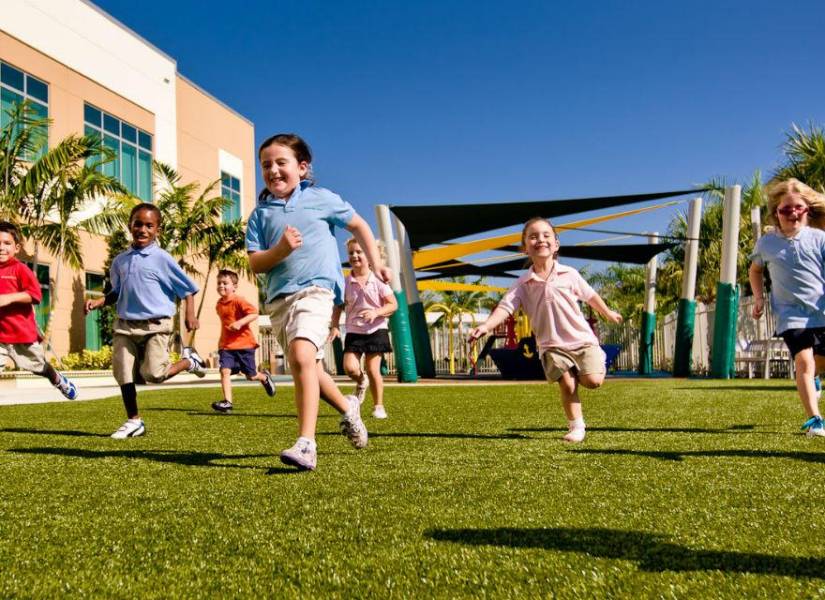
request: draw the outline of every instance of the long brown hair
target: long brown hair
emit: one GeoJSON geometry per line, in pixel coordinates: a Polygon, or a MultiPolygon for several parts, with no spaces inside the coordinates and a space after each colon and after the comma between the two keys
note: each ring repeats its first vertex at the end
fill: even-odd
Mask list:
{"type": "MultiPolygon", "coordinates": [[[[553,257],[554,261],[558,258],[560,244],[557,232],[551,221],[543,217],[537,216],[531,218],[524,224],[521,235],[521,250],[526,253],[526,232],[530,225],[542,221],[547,223],[551,227],[556,241],[557,247],[553,257]]],[[[528,256],[526,264],[528,267],[532,262],[528,256]]]]}

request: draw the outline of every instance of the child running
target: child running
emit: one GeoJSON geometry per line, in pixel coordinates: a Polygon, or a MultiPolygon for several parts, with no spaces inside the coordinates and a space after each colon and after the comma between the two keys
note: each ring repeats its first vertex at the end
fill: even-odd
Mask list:
{"type": "Polygon", "coordinates": [[[373,398],[373,418],[386,419],[388,415],[383,404],[383,380],[381,374],[381,361],[383,353],[392,351],[388,331],[387,318],[397,310],[397,302],[390,286],[378,279],[372,271],[363,250],[355,238],[351,238],[346,243],[351,271],[345,282],[344,305],[337,305],[333,312],[330,339],[340,336],[338,328],[341,312],[346,310],[344,353],[343,359],[345,371],[356,384],[355,396],[362,403],[368,386],[373,398]],[[365,356],[365,371],[361,367],[361,356],[365,356]]]}
{"type": "Polygon", "coordinates": [[[568,442],[580,442],[584,440],[586,432],[578,390],[579,385],[592,389],[600,387],[605,377],[605,355],[579,307],[578,300],[584,301],[609,321],[615,323],[621,322],[621,315],[607,307],[603,300],[580,275],[576,270],[557,262],[559,243],[551,222],[538,216],[526,222],[522,232],[522,247],[532,265],[527,273],[520,277],[499,303],[485,323],[470,331],[470,339],[476,340],[488,333],[521,307],[529,317],[535,336],[545,374],[549,382],[559,382],[563,409],[568,420],[568,433],[562,438],[568,442]]]}
{"type": "Polygon", "coordinates": [[[758,241],[751,256],[749,278],[754,298],[752,316],[758,320],[764,312],[764,270],[767,265],[771,281],[771,307],[776,320],[776,330],[783,338],[794,361],[796,387],[807,418],[801,429],[810,437],[825,436],[825,426],[820,414],[814,380],[816,375],[825,369],[825,246],[825,197],[794,178],[768,185],[768,222],[777,225],[775,229],[766,233],[758,241]]]}
{"type": "Polygon", "coordinates": [[[340,425],[342,432],[358,450],[368,444],[368,434],[360,416],[359,402],[355,396],[343,396],[322,365],[323,347],[329,336],[333,306],[343,302],[343,278],[334,227],[344,227],[354,234],[380,279],[387,281],[391,273],[383,265],[370,227],[347,202],[328,190],[314,186],[310,178],[311,152],[305,141],[295,134],[278,134],[264,141],[258,151],[265,188],[259,196],[257,206],[249,217],[246,239],[252,272],[266,274],[266,308],[270,315],[273,330],[286,354],[294,382],[299,436],[295,444],[281,453],[281,461],[302,470],[314,470],[317,464],[316,427],[320,396],[342,414],[340,425]]]}
{"type": "Polygon", "coordinates": [[[46,361],[32,305],[41,303],[42,295],[40,285],[31,269],[15,258],[21,249],[22,239],[19,229],[10,222],[0,221],[0,370],[9,358],[15,363],[16,367],[46,378],[70,401],[79,398],[75,384],[58,372],[46,361]]]}
{"type": "Polygon", "coordinates": [[[268,395],[272,398],[276,392],[275,383],[270,373],[265,370],[258,372],[256,366],[255,355],[258,344],[249,325],[258,318],[258,310],[242,297],[236,294],[237,285],[239,279],[237,273],[225,269],[219,271],[217,279],[217,290],[220,297],[215,307],[221,321],[221,334],[219,342],[219,359],[221,382],[224,399],[211,405],[214,410],[224,413],[232,412],[233,403],[231,375],[242,372],[249,381],[259,381],[268,395]]]}
{"type": "Polygon", "coordinates": [[[169,343],[173,330],[172,316],[177,312],[175,299],[183,299],[185,307],[185,324],[189,332],[198,329],[199,324],[194,312],[194,295],[199,289],[170,255],[155,243],[163,222],[160,210],[151,203],[140,203],[132,209],[129,220],[129,228],[133,239],[131,247],[117,256],[112,263],[110,274],[112,291],[102,298],[85,302],[85,313],[116,302],[117,316],[113,326],[113,374],[120,387],[127,418],[126,422],[110,436],[116,440],[144,435],[146,430],[138,410],[134,368],[139,365],[140,374],[146,382],[161,383],[185,370],[203,378],[205,374],[204,360],[191,348],[183,348],[183,358],[171,365],[169,359],[169,343]]]}

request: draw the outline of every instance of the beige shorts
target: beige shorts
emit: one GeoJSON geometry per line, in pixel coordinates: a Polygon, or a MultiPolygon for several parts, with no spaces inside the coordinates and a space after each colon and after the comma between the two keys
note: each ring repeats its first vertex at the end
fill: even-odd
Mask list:
{"type": "Polygon", "coordinates": [[[170,365],[169,354],[169,344],[173,330],[172,318],[165,318],[135,321],[117,318],[114,323],[113,332],[113,353],[112,360],[114,376],[119,386],[135,382],[135,368],[139,363],[139,371],[144,380],[149,383],[160,383],[166,379],[170,365]]]}
{"type": "Polygon", "coordinates": [[[324,356],[324,346],[329,335],[334,301],[334,295],[331,290],[315,286],[311,286],[296,293],[273,301],[264,306],[270,317],[272,330],[276,335],[279,343],[286,355],[291,341],[299,338],[308,340],[315,345],[317,350],[316,359],[321,360],[324,356]]]}
{"type": "Polygon", "coordinates": [[[0,370],[5,367],[6,361],[10,358],[15,364],[17,369],[21,370],[25,370],[33,373],[40,374],[45,370],[46,364],[44,349],[38,341],[33,343],[22,343],[16,344],[6,343],[0,344],[0,370]]]}
{"type": "Polygon", "coordinates": [[[556,382],[570,369],[575,368],[580,375],[605,374],[606,370],[605,366],[606,356],[600,346],[593,345],[574,350],[563,350],[556,348],[552,348],[544,352],[542,356],[542,365],[548,382],[556,382]]]}

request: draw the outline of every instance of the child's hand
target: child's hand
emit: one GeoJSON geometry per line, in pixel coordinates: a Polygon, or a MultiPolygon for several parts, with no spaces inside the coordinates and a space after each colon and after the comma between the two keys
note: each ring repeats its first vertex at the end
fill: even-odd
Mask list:
{"type": "Polygon", "coordinates": [[[485,324],[483,324],[473,329],[469,333],[469,337],[470,341],[474,341],[488,334],[489,330],[485,324]]]}
{"type": "Polygon", "coordinates": [[[610,322],[615,323],[620,323],[623,321],[623,317],[617,311],[608,310],[606,314],[604,315],[606,319],[610,322]]]}
{"type": "Polygon", "coordinates": [[[374,271],[376,275],[379,279],[385,283],[389,284],[391,282],[392,274],[392,269],[386,266],[383,266],[374,271]]]}
{"type": "Polygon", "coordinates": [[[277,246],[288,255],[298,248],[302,245],[302,237],[300,231],[296,228],[290,225],[287,225],[281,237],[277,243],[277,246]]]}
{"type": "Polygon", "coordinates": [[[380,316],[376,309],[365,309],[359,312],[358,317],[362,319],[367,323],[371,323],[380,316]]]}
{"type": "Polygon", "coordinates": [[[196,317],[191,317],[191,318],[187,316],[185,319],[185,324],[188,331],[198,330],[200,326],[199,321],[196,317]]]}
{"type": "Polygon", "coordinates": [[[105,303],[105,298],[101,298],[97,299],[90,299],[85,301],[84,308],[84,314],[89,314],[90,312],[99,308],[105,303]]]}
{"type": "Polygon", "coordinates": [[[327,339],[327,343],[329,343],[340,336],[340,331],[338,327],[334,326],[330,328],[329,334],[327,339]]]}
{"type": "Polygon", "coordinates": [[[752,309],[752,314],[753,318],[758,320],[763,315],[764,311],[764,298],[759,297],[755,297],[752,309]]]}
{"type": "Polygon", "coordinates": [[[239,322],[241,321],[235,321],[228,326],[230,330],[239,331],[243,326],[244,325],[239,322]]]}

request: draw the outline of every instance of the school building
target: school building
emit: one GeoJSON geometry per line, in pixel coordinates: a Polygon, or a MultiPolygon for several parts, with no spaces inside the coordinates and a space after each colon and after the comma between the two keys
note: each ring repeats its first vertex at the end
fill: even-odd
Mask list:
{"type": "MultiPolygon", "coordinates": [[[[50,147],[70,134],[99,133],[118,158],[105,168],[136,196],[150,202],[156,192],[152,175],[152,159],[173,166],[182,177],[182,183],[198,182],[202,187],[220,178],[222,194],[233,202],[222,217],[227,220],[249,217],[255,202],[255,158],[254,126],[250,121],[177,72],[176,61],[93,4],[84,0],[4,0],[0,16],[0,97],[3,110],[24,99],[31,101],[40,114],[53,120],[47,134],[50,147]]],[[[36,312],[42,327],[48,317],[52,320],[52,347],[57,354],[100,347],[100,332],[96,314],[86,317],[83,313],[83,299],[101,293],[107,250],[105,239],[83,233],[83,273],[62,264],[59,290],[54,288],[56,261],[40,249],[38,273],[45,299],[36,312]],[[49,296],[56,294],[56,304],[51,315],[47,314],[49,296]]],[[[214,308],[217,297],[214,271],[209,280],[196,346],[204,357],[218,348],[219,324],[214,308]]],[[[255,303],[258,294],[254,284],[242,278],[239,292],[255,303]]],[[[33,245],[27,242],[22,260],[32,256],[33,245]]],[[[205,264],[200,276],[193,277],[202,288],[205,264]]]]}

